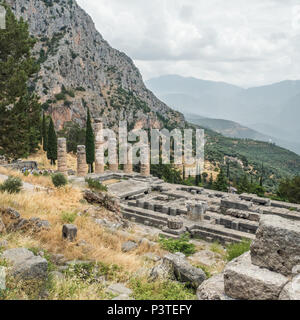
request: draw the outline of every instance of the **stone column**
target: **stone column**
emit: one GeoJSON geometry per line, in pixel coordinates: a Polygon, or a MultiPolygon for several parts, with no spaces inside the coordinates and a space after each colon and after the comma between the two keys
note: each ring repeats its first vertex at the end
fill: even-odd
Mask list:
{"type": "Polygon", "coordinates": [[[58,146],[57,150],[58,168],[58,172],[62,173],[65,175],[67,175],[68,171],[67,164],[67,146],[66,139],[64,138],[58,138],[57,146],[58,146]]]}
{"type": "Polygon", "coordinates": [[[128,144],[127,162],[128,163],[124,165],[124,171],[126,174],[130,174],[133,173],[133,164],[132,145],[130,144],[128,144]]]}
{"type": "Polygon", "coordinates": [[[113,172],[117,172],[119,168],[118,162],[117,145],[117,141],[115,137],[110,137],[108,142],[109,146],[109,170],[113,172]]]}
{"type": "Polygon", "coordinates": [[[95,135],[95,172],[96,174],[100,174],[104,173],[104,166],[105,168],[104,161],[104,144],[105,142],[103,136],[103,124],[100,118],[96,118],[98,119],[95,119],[94,129],[95,135]]]}
{"type": "Polygon", "coordinates": [[[141,147],[141,161],[140,174],[143,176],[150,176],[150,157],[149,146],[147,145],[145,145],[141,147]]]}
{"type": "Polygon", "coordinates": [[[188,216],[191,220],[200,222],[204,220],[204,215],[206,212],[208,208],[208,206],[206,202],[200,202],[196,203],[189,203],[187,204],[188,216]]]}
{"type": "Polygon", "coordinates": [[[86,154],[86,147],[83,145],[78,145],[77,148],[77,176],[82,177],[86,176],[88,169],[87,171],[86,154]]]}

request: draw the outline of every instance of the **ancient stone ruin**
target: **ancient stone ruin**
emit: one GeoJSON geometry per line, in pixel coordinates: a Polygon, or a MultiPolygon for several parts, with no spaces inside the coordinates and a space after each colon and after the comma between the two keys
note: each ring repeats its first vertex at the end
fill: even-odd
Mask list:
{"type": "Polygon", "coordinates": [[[57,150],[57,154],[58,172],[62,173],[65,175],[67,175],[68,171],[67,164],[67,143],[65,138],[59,138],[58,141],[57,146],[58,146],[57,150]]]}
{"type": "Polygon", "coordinates": [[[220,300],[235,299],[258,300],[300,300],[300,221],[284,218],[274,215],[265,215],[261,217],[256,236],[251,246],[251,250],[227,264],[223,273],[214,277],[202,283],[197,292],[197,295],[200,300],[220,300]]]}

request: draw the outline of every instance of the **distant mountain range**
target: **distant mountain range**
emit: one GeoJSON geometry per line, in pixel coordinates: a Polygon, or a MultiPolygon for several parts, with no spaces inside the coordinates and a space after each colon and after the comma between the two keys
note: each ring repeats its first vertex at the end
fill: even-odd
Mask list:
{"type": "MultiPolygon", "coordinates": [[[[227,136],[239,138],[248,138],[269,141],[270,139],[277,144],[300,154],[300,126],[299,122],[300,116],[300,80],[294,81],[286,81],[264,86],[246,89],[233,85],[222,82],[217,82],[191,78],[182,77],[177,75],[168,75],[148,80],[146,84],[161,100],[171,107],[185,114],[192,114],[207,118],[214,118],[210,120],[206,120],[206,126],[227,136]],[[221,123],[219,119],[229,120],[230,121],[221,123]],[[222,128],[225,125],[226,129],[222,128]]],[[[205,126],[202,120],[197,123],[205,126]]]]}

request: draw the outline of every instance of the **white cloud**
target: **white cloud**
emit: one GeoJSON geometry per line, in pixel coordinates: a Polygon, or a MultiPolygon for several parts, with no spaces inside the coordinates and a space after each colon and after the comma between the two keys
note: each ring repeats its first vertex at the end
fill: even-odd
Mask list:
{"type": "Polygon", "coordinates": [[[111,45],[129,55],[140,69],[145,79],[164,74],[177,74],[219,81],[224,81],[245,86],[257,85],[289,79],[299,78],[300,66],[299,52],[300,46],[299,40],[300,34],[300,0],[294,0],[197,0],[76,0],[92,16],[98,30],[111,45]]]}

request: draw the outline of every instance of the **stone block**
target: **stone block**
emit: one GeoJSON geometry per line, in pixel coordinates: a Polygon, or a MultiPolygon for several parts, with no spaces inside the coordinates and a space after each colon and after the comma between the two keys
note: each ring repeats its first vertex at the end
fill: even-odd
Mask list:
{"type": "Polygon", "coordinates": [[[224,271],[224,282],[225,294],[232,298],[243,300],[278,300],[280,294],[283,288],[288,282],[288,278],[278,273],[273,272],[267,269],[261,268],[252,264],[251,263],[250,252],[248,252],[228,263],[224,271]]]}
{"type": "Polygon", "coordinates": [[[9,262],[12,266],[12,271],[14,276],[19,276],[24,279],[46,278],[47,274],[48,264],[47,260],[39,256],[35,256],[32,252],[27,249],[23,248],[15,248],[17,249],[12,249],[4,251],[1,257],[9,262]]]}
{"type": "Polygon", "coordinates": [[[300,222],[271,215],[266,215],[261,217],[258,230],[257,229],[256,238],[251,246],[251,257],[252,263],[258,266],[270,269],[270,270],[278,272],[284,275],[288,275],[292,274],[293,267],[300,264],[300,222]]]}
{"type": "Polygon", "coordinates": [[[250,211],[251,207],[252,207],[252,203],[251,202],[243,201],[239,201],[227,199],[222,199],[221,202],[221,208],[228,209],[234,209],[241,210],[250,211]]]}
{"type": "Polygon", "coordinates": [[[175,276],[178,281],[182,282],[186,282],[188,283],[195,288],[199,288],[198,287],[205,279],[206,281],[206,276],[202,269],[194,267],[189,263],[186,259],[182,258],[175,254],[169,254],[163,257],[163,264],[167,264],[171,265],[175,276]]]}
{"type": "Polygon", "coordinates": [[[279,300],[300,300],[300,275],[298,275],[295,277],[287,284],[286,285],[281,292],[280,297],[279,295],[279,300]]]}
{"type": "Polygon", "coordinates": [[[70,241],[75,241],[75,240],[77,236],[77,227],[75,225],[69,224],[65,224],[62,229],[62,235],[63,239],[66,239],[70,241]]]}
{"type": "Polygon", "coordinates": [[[174,230],[179,230],[183,228],[183,221],[181,219],[177,218],[170,218],[172,217],[168,218],[168,228],[174,230]]]}
{"type": "Polygon", "coordinates": [[[219,274],[214,276],[205,281],[198,287],[197,292],[197,296],[198,300],[232,300],[232,299],[225,295],[224,284],[224,277],[223,272],[219,274]]]}

